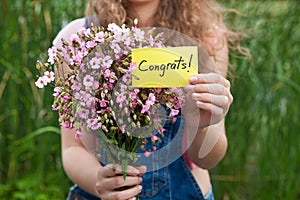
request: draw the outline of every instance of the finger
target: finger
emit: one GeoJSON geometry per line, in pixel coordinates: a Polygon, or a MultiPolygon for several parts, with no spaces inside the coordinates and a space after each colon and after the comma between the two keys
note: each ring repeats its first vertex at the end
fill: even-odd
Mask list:
{"type": "MultiPolygon", "coordinates": [[[[123,174],[122,167],[119,165],[107,164],[109,165],[104,166],[101,171],[102,172],[102,176],[107,177],[113,177],[117,175],[123,174]]],[[[137,176],[141,173],[138,169],[131,166],[127,166],[127,167],[126,171],[127,175],[132,176],[137,176]]]]}
{"type": "Polygon", "coordinates": [[[223,95],[216,95],[208,93],[193,93],[192,96],[193,99],[197,101],[208,103],[210,103],[222,108],[227,108],[229,104],[230,106],[229,98],[227,96],[223,95]]]}
{"type": "Polygon", "coordinates": [[[139,166],[135,168],[138,169],[140,172],[138,176],[140,176],[144,175],[147,171],[147,167],[145,166],[139,166]]]}
{"type": "Polygon", "coordinates": [[[220,84],[196,84],[195,86],[194,84],[194,88],[193,92],[202,93],[210,93],[218,95],[225,95],[227,96],[229,92],[229,90],[227,88],[220,84]]]}
{"type": "Polygon", "coordinates": [[[133,198],[138,195],[141,191],[142,190],[142,186],[140,185],[138,185],[134,187],[126,190],[120,191],[115,191],[108,193],[108,199],[119,200],[124,200],[133,198]]]}
{"type": "Polygon", "coordinates": [[[103,187],[107,189],[108,190],[112,190],[123,187],[124,186],[132,186],[140,184],[142,182],[142,178],[137,176],[127,176],[125,180],[124,180],[123,176],[114,176],[116,177],[112,177],[104,179],[102,182],[103,187]]]}
{"type": "Polygon", "coordinates": [[[202,101],[196,101],[197,108],[198,107],[202,109],[210,112],[213,117],[213,115],[220,116],[224,115],[225,111],[225,109],[210,103],[200,102],[202,101]]]}
{"type": "Polygon", "coordinates": [[[200,74],[194,75],[189,78],[190,84],[207,83],[217,83],[221,84],[225,86],[228,86],[229,81],[219,74],[215,73],[207,73],[205,74],[200,74]]]}

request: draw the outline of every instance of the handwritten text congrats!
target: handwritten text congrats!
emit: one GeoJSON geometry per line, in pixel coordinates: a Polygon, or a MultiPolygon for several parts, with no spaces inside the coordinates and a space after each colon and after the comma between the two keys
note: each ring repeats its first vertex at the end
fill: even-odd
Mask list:
{"type": "Polygon", "coordinates": [[[198,50],[197,46],[183,46],[179,47],[155,48],[148,48],[132,49],[132,62],[136,62],[136,69],[133,74],[132,81],[132,86],[135,87],[153,87],[151,88],[160,87],[184,87],[188,82],[189,77],[198,73],[198,50]]]}

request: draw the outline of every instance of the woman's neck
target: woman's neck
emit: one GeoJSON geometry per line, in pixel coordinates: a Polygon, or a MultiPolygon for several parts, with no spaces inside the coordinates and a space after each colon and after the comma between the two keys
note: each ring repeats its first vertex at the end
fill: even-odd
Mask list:
{"type": "Polygon", "coordinates": [[[155,15],[157,11],[160,1],[160,0],[139,1],[132,0],[133,1],[129,1],[129,6],[130,12],[132,12],[137,16],[138,20],[138,26],[141,27],[151,27],[154,25],[154,21],[155,15]]]}

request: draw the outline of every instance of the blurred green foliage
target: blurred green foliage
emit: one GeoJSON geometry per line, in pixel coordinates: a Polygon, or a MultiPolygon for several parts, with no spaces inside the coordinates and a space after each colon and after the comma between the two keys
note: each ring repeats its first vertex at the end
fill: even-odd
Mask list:
{"type": "Polygon", "coordinates": [[[37,59],[46,60],[47,49],[51,46],[51,42],[60,29],[69,21],[76,17],[84,15],[85,1],[56,1],[34,0],[0,0],[0,27],[1,33],[0,42],[1,46],[0,63],[0,150],[0,199],[64,199],[71,183],[65,175],[63,171],[60,156],[60,137],[56,113],[51,110],[52,96],[50,87],[45,90],[39,90],[35,87],[34,82],[38,73],[34,66],[37,59]]]}
{"type": "Polygon", "coordinates": [[[300,150],[299,135],[300,125],[298,121],[300,117],[300,81],[299,77],[300,65],[300,19],[299,14],[300,2],[296,1],[231,1],[233,7],[241,12],[244,16],[228,15],[228,23],[248,33],[249,37],[243,41],[243,46],[249,47],[254,60],[232,58],[231,62],[236,70],[232,92],[235,99],[228,116],[226,120],[226,124],[229,146],[226,157],[213,171],[213,181],[217,199],[223,199],[227,197],[231,199],[296,199],[300,189],[299,172],[300,157],[297,155],[300,150]]]}
{"type": "MultiPolygon", "coordinates": [[[[222,162],[215,168],[211,172],[216,199],[296,199],[300,189],[299,171],[300,161],[298,154],[300,150],[300,125],[298,121],[300,117],[300,81],[299,77],[300,65],[300,3],[296,1],[251,1],[219,0],[243,13],[239,15],[233,13],[227,15],[227,24],[248,33],[248,38],[243,40],[243,45],[249,48],[253,56],[253,60],[231,56],[231,64],[235,69],[232,90],[235,99],[227,118],[226,123],[229,146],[227,154],[222,162]]],[[[51,1],[39,0],[0,0],[0,27],[1,31],[0,78],[0,199],[64,199],[71,183],[63,172],[60,155],[60,139],[56,113],[51,110],[51,89],[39,90],[33,85],[38,73],[34,66],[37,59],[45,60],[47,49],[51,46],[51,42],[62,26],[72,19],[83,16],[86,1],[82,0],[51,1]]]]}

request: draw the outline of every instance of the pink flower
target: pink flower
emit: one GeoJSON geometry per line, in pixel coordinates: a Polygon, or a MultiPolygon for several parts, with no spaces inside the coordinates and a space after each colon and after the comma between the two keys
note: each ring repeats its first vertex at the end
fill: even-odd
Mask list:
{"type": "Polygon", "coordinates": [[[138,28],[134,28],[132,29],[134,32],[134,36],[137,41],[140,41],[144,39],[144,36],[145,32],[138,28]]]}
{"type": "Polygon", "coordinates": [[[82,53],[79,53],[77,54],[71,57],[73,58],[70,59],[70,63],[71,65],[76,64],[80,64],[84,56],[82,53]]]}
{"type": "Polygon", "coordinates": [[[115,75],[115,73],[110,71],[111,70],[107,69],[104,71],[104,76],[108,78],[109,78],[114,75],[115,75]]]}
{"type": "Polygon", "coordinates": [[[100,105],[100,107],[106,107],[107,106],[107,102],[109,101],[103,99],[99,101],[100,105]]]}
{"type": "Polygon", "coordinates": [[[48,62],[50,62],[50,64],[54,64],[57,60],[57,48],[55,47],[51,47],[53,48],[49,48],[48,51],[48,55],[49,59],[48,57],[48,62]]]}
{"type": "Polygon", "coordinates": [[[153,93],[150,93],[146,102],[145,101],[145,105],[142,106],[142,110],[141,113],[149,112],[150,108],[155,102],[155,97],[153,93]]]}
{"type": "Polygon", "coordinates": [[[98,33],[95,35],[95,41],[100,42],[100,43],[104,42],[104,34],[102,31],[98,33]]]}
{"type": "Polygon", "coordinates": [[[110,68],[110,67],[113,62],[113,61],[110,56],[106,55],[108,56],[105,56],[102,60],[102,66],[104,69],[109,68],[110,68]]]}
{"type": "Polygon", "coordinates": [[[58,97],[60,95],[61,87],[55,87],[54,90],[53,96],[58,97]]]}
{"type": "Polygon", "coordinates": [[[80,112],[79,118],[80,117],[82,119],[87,119],[89,114],[89,110],[82,108],[80,112]]]}
{"type": "Polygon", "coordinates": [[[63,121],[62,123],[61,121],[61,126],[66,127],[64,128],[70,129],[74,128],[73,123],[71,123],[68,121],[63,121]]]}
{"type": "Polygon", "coordinates": [[[84,37],[90,37],[91,36],[91,32],[90,29],[82,28],[80,31],[81,35],[84,37]]]}
{"type": "Polygon", "coordinates": [[[126,89],[127,91],[128,86],[127,88],[127,85],[123,84],[120,86],[120,89],[123,93],[126,89]]]}
{"type": "Polygon", "coordinates": [[[92,69],[99,69],[100,67],[100,60],[97,58],[95,57],[91,59],[89,63],[92,69]]]}
{"type": "Polygon", "coordinates": [[[163,90],[161,88],[157,88],[157,92],[158,94],[163,90]]]}
{"type": "Polygon", "coordinates": [[[83,94],[82,98],[83,102],[82,101],[83,105],[89,106],[88,107],[92,106],[94,102],[94,97],[89,93],[87,92],[83,94]]]}
{"type": "Polygon", "coordinates": [[[154,134],[151,138],[152,141],[154,142],[158,140],[158,137],[155,135],[154,134]]]}
{"type": "Polygon", "coordinates": [[[88,75],[87,74],[84,78],[83,83],[86,87],[91,87],[93,85],[94,79],[92,76],[88,75]]]}
{"type": "Polygon", "coordinates": [[[82,98],[82,94],[80,92],[76,92],[74,96],[76,100],[80,100],[82,98]]]}
{"type": "Polygon", "coordinates": [[[177,120],[177,118],[175,117],[174,118],[173,116],[172,121],[174,124],[177,120]]]}
{"type": "Polygon", "coordinates": [[[65,94],[67,95],[64,95],[63,99],[67,101],[71,99],[71,96],[69,94],[65,94]]]}
{"type": "Polygon", "coordinates": [[[136,62],[131,62],[129,66],[129,71],[131,72],[135,71],[137,64],[136,62]]]}
{"type": "Polygon", "coordinates": [[[92,119],[88,119],[87,122],[87,127],[93,130],[95,130],[99,129],[102,125],[100,122],[99,123],[97,118],[90,118],[92,119]]]}
{"type": "Polygon", "coordinates": [[[87,119],[87,126],[89,127],[97,123],[98,121],[98,119],[96,118],[91,118],[87,119]]]}
{"type": "Polygon", "coordinates": [[[171,111],[169,115],[171,117],[178,115],[179,111],[180,110],[172,109],[171,110],[171,111]]]}
{"type": "Polygon", "coordinates": [[[52,110],[55,111],[59,110],[61,108],[59,106],[57,107],[53,105],[52,106],[52,110]]]}
{"type": "Polygon", "coordinates": [[[124,135],[125,131],[126,125],[122,125],[120,128],[121,131],[124,135]]]}
{"type": "Polygon", "coordinates": [[[86,92],[82,92],[83,101],[87,101],[92,98],[92,96],[87,90],[86,92]]]}
{"type": "MultiPolygon", "coordinates": [[[[144,105],[142,107],[141,113],[144,113],[149,111],[150,107],[150,105],[148,104],[144,105]]],[[[146,103],[147,103],[147,102],[146,101],[146,103]]]]}
{"type": "Polygon", "coordinates": [[[82,135],[83,137],[83,133],[79,131],[76,131],[75,136],[76,139],[79,139],[82,135]]]}
{"type": "Polygon", "coordinates": [[[99,122],[90,127],[92,130],[96,130],[100,128],[101,128],[102,125],[103,124],[99,122]]]}
{"type": "Polygon", "coordinates": [[[44,75],[43,77],[39,77],[37,81],[36,80],[35,84],[38,88],[42,88],[47,85],[48,81],[46,77],[45,79],[44,75]]]}
{"type": "Polygon", "coordinates": [[[61,87],[56,87],[54,88],[54,92],[60,93],[59,92],[61,91],[61,87]]]}
{"type": "Polygon", "coordinates": [[[80,39],[78,35],[76,34],[72,34],[70,37],[71,42],[74,44],[79,44],[80,43],[80,39]]]}
{"type": "Polygon", "coordinates": [[[51,82],[55,80],[55,76],[54,72],[50,71],[51,72],[47,71],[45,73],[44,71],[44,76],[48,78],[49,82],[51,82]]]}
{"type": "Polygon", "coordinates": [[[108,24],[108,26],[107,30],[110,31],[115,34],[120,34],[122,31],[122,29],[117,25],[114,23],[110,23],[112,24],[108,24]]]}
{"type": "Polygon", "coordinates": [[[123,93],[122,93],[118,95],[116,99],[116,102],[120,104],[120,107],[125,100],[126,100],[126,95],[125,97],[123,93]]]}
{"type": "Polygon", "coordinates": [[[84,42],[83,41],[80,45],[80,47],[78,47],[79,52],[78,51],[78,55],[79,53],[80,55],[82,58],[88,54],[88,51],[86,47],[86,43],[84,42]]]}
{"type": "Polygon", "coordinates": [[[144,155],[147,157],[149,157],[151,154],[151,152],[147,151],[143,153],[145,154],[144,155]]]}
{"type": "Polygon", "coordinates": [[[94,81],[92,85],[92,87],[95,91],[96,90],[99,88],[99,82],[98,81],[94,81]]]}
{"type": "Polygon", "coordinates": [[[82,84],[76,81],[72,84],[71,89],[77,91],[81,90],[82,86],[82,84]]]}
{"type": "Polygon", "coordinates": [[[155,102],[156,98],[154,94],[153,93],[149,93],[149,94],[146,104],[148,102],[149,105],[153,105],[155,102]]]}
{"type": "Polygon", "coordinates": [[[86,47],[89,49],[92,49],[93,48],[97,45],[95,41],[89,41],[86,43],[86,47]]]}
{"type": "Polygon", "coordinates": [[[159,128],[157,132],[161,134],[166,130],[162,127],[160,128],[159,128]]]}

